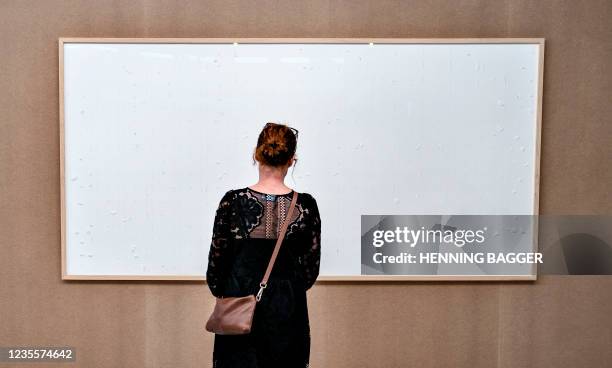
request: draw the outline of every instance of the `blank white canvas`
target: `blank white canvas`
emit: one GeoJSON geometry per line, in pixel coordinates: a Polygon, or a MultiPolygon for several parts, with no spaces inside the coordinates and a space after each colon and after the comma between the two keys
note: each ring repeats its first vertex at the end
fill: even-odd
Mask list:
{"type": "Polygon", "coordinates": [[[251,162],[258,133],[267,121],[280,121],[299,129],[298,165],[287,174],[286,184],[299,192],[310,192],[317,200],[322,222],[321,275],[360,275],[360,214],[534,214],[539,44],[316,44],[64,43],[64,80],[66,255],[67,275],[152,275],[205,276],[215,211],[222,195],[229,189],[242,188],[257,182],[257,169],[251,162]]]}

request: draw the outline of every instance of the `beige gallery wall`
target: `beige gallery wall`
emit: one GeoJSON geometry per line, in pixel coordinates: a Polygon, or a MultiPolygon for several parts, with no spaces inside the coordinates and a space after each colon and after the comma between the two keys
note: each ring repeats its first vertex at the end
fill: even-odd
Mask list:
{"type": "MultiPolygon", "coordinates": [[[[341,1],[144,1],[4,1],[0,1],[0,279],[0,345],[75,346],[80,367],[210,367],[212,336],[203,332],[202,325],[214,302],[205,285],[195,282],[60,281],[60,214],[57,38],[62,37],[542,37],[546,38],[540,202],[541,214],[611,214],[612,96],[611,1],[523,1],[519,0],[341,1]]],[[[313,367],[608,367],[612,365],[612,276],[542,276],[536,283],[457,282],[319,283],[308,293],[313,339],[311,362],[313,367]]]]}

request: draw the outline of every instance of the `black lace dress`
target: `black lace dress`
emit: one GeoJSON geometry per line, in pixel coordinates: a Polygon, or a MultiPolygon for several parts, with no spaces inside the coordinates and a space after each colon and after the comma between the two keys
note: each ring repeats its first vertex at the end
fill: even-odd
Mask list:
{"type": "MultiPolygon", "coordinates": [[[[310,333],[306,292],[314,283],[319,273],[320,255],[320,237],[321,223],[316,200],[309,193],[298,193],[296,205],[283,242],[262,298],[256,305],[251,333],[244,335],[215,335],[213,355],[213,367],[268,368],[274,367],[295,368],[309,367],[310,333]]],[[[274,248],[282,222],[286,217],[293,192],[277,195],[266,194],[247,188],[228,190],[222,198],[216,211],[212,241],[208,260],[207,283],[214,296],[245,296],[249,294],[256,294],[274,248]]]]}

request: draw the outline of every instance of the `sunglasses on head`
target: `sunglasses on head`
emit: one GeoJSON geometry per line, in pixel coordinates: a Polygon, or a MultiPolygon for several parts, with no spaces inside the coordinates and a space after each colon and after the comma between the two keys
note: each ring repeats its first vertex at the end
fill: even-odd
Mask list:
{"type": "MultiPolygon", "coordinates": [[[[289,127],[289,129],[291,129],[294,134],[297,140],[299,132],[297,129],[296,129],[292,127],[289,127]]],[[[267,123],[264,127],[264,128],[271,125],[275,125],[277,123],[267,123]]]]}

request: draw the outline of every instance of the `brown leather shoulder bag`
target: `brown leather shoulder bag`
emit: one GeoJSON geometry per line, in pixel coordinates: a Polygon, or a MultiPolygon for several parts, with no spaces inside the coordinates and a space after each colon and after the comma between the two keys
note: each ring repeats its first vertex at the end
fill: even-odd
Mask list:
{"type": "Polygon", "coordinates": [[[281,228],[274,250],[263,278],[260,284],[260,288],[256,296],[252,295],[241,297],[226,297],[216,298],[216,303],[213,311],[206,324],[206,330],[215,334],[228,335],[233,335],[246,334],[250,333],[254,313],[256,304],[260,299],[266,286],[281,245],[286,233],[287,228],[293,213],[297,198],[298,193],[294,191],[288,214],[281,228]]]}

